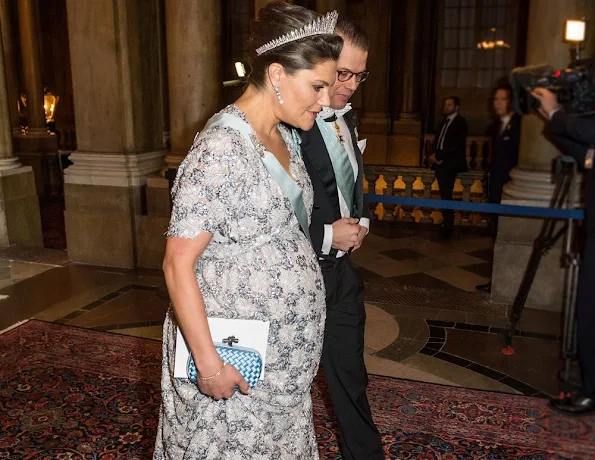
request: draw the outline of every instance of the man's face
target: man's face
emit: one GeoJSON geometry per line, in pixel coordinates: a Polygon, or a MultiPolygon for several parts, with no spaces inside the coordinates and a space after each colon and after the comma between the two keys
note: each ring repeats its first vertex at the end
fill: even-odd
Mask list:
{"type": "MultiPolygon", "coordinates": [[[[348,71],[355,74],[365,71],[367,62],[368,52],[354,46],[347,40],[343,37],[345,42],[337,63],[337,72],[344,71],[348,71]]],[[[333,86],[330,91],[331,100],[330,107],[337,110],[343,109],[360,84],[356,81],[356,77],[354,74],[351,78],[343,82],[337,78],[333,86]]]]}
{"type": "Polygon", "coordinates": [[[455,104],[454,100],[450,99],[445,99],[443,103],[442,114],[446,117],[453,114],[458,111],[457,110],[458,108],[455,104]]]}
{"type": "Polygon", "coordinates": [[[504,89],[498,89],[494,96],[493,104],[495,112],[497,116],[502,117],[510,113],[511,109],[511,105],[510,94],[508,90],[504,89]]]}

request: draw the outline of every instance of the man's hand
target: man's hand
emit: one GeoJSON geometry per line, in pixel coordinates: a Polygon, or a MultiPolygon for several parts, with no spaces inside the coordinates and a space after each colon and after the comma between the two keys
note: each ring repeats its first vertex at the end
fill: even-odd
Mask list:
{"type": "Polygon", "coordinates": [[[442,164],[443,160],[439,161],[436,158],[435,154],[431,154],[428,158],[430,165],[434,164],[435,163],[439,165],[442,164]]]}
{"type": "Polygon", "coordinates": [[[535,88],[530,94],[538,100],[539,100],[541,104],[540,109],[549,119],[551,113],[559,109],[560,109],[556,94],[544,88],[535,88]]]}
{"type": "Polygon", "coordinates": [[[362,244],[364,239],[368,232],[368,229],[365,227],[360,225],[359,227],[360,229],[358,235],[358,241],[353,247],[353,251],[354,251],[360,248],[362,244]]]}
{"type": "Polygon", "coordinates": [[[347,252],[358,244],[359,240],[360,229],[362,228],[358,223],[358,219],[352,218],[343,218],[334,222],[332,225],[333,232],[332,233],[333,237],[331,246],[336,249],[345,252],[347,252]]]}

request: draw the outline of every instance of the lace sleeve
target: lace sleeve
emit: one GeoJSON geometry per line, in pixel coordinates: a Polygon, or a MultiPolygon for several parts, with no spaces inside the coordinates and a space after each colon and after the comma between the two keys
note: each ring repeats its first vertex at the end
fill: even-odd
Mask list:
{"type": "Polygon", "coordinates": [[[172,191],[173,206],[167,237],[194,238],[203,231],[215,234],[227,235],[229,229],[230,220],[237,205],[237,193],[244,168],[239,154],[243,148],[242,141],[235,131],[228,128],[213,128],[199,135],[178,170],[172,191]]]}

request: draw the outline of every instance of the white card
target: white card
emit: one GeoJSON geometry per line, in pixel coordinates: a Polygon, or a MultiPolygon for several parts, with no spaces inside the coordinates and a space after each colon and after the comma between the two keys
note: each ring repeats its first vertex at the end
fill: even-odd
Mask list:
{"type": "MultiPolygon", "coordinates": [[[[269,328],[270,324],[268,321],[250,320],[217,318],[208,318],[208,322],[212,339],[214,343],[222,343],[223,339],[233,336],[239,341],[233,346],[250,348],[259,352],[262,358],[263,363],[262,370],[259,380],[263,380],[266,360],[266,354],[269,328]]],[[[175,378],[188,378],[187,369],[188,360],[190,353],[184,338],[179,327],[177,330],[174,375],[175,378]]]]}

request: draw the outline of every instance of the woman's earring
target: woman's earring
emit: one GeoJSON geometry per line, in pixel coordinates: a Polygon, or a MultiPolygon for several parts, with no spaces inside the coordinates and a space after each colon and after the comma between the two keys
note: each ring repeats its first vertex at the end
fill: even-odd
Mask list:
{"type": "Polygon", "coordinates": [[[273,88],[276,94],[279,103],[281,106],[284,102],[281,97],[281,95],[279,89],[279,85],[277,84],[273,86],[273,88]]]}

